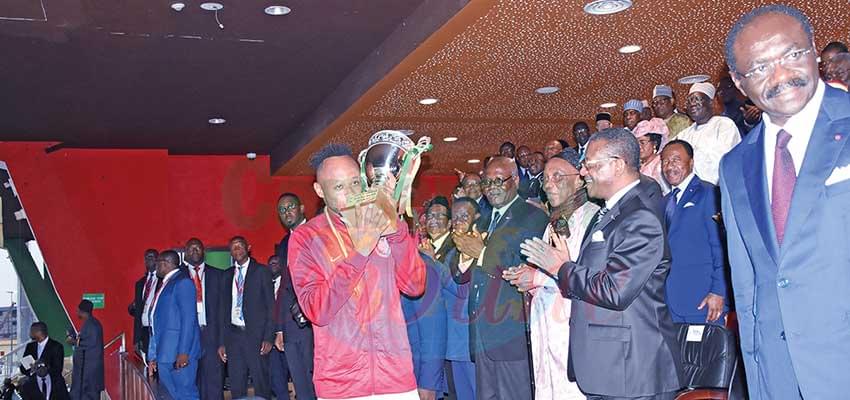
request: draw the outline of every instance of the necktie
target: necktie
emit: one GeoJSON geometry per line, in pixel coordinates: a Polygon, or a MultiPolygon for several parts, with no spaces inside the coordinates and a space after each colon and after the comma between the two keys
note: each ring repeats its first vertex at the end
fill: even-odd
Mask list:
{"type": "Polygon", "coordinates": [[[152,273],[148,273],[147,275],[147,279],[144,287],[143,294],[143,300],[146,300],[150,292],[152,285],[153,280],[152,277],[152,273]]]}
{"type": "Polygon", "coordinates": [[[774,156],[774,161],[772,181],[772,195],[771,208],[773,220],[778,242],[781,245],[783,241],[787,219],[790,208],[793,192],[797,176],[792,156],[787,146],[791,138],[790,134],[784,130],[780,130],[777,135],[777,139],[774,156]]]}
{"type": "MultiPolygon", "coordinates": [[[[237,291],[237,302],[236,306],[241,309],[243,304],[244,277],[243,272],[243,266],[238,266],[237,268],[238,272],[236,281],[237,291]]],[[[243,315],[240,311],[240,320],[244,320],[243,315]]]]}
{"type": "Polygon", "coordinates": [[[41,385],[41,391],[46,399],[48,397],[47,388],[46,377],[40,377],[41,385]]]}
{"type": "Polygon", "coordinates": [[[678,200],[677,201],[677,196],[680,191],[679,187],[675,187],[670,193],[665,206],[665,222],[667,227],[669,228],[671,222],[675,211],[678,200]]]}
{"type": "Polygon", "coordinates": [[[587,231],[589,233],[609,210],[609,209],[605,207],[601,207],[597,212],[592,219],[590,224],[588,225],[592,228],[587,231]]]}
{"type": "Polygon", "coordinates": [[[203,302],[203,289],[200,274],[200,266],[194,266],[195,273],[193,276],[193,280],[195,285],[196,291],[196,302],[201,303],[203,302]]]}
{"type": "Polygon", "coordinates": [[[585,157],[585,148],[583,147],[579,147],[579,161],[583,161],[585,157]]]}
{"type": "Polygon", "coordinates": [[[490,224],[487,231],[488,235],[488,237],[490,237],[495,229],[501,217],[501,213],[497,211],[496,211],[490,224]]]}

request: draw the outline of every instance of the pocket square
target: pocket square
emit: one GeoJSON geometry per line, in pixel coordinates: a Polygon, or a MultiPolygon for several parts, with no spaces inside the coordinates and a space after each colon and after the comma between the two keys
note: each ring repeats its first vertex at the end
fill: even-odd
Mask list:
{"type": "Polygon", "coordinates": [[[605,240],[604,233],[601,231],[597,231],[593,233],[591,238],[591,242],[604,242],[605,240]]]}
{"type": "Polygon", "coordinates": [[[849,164],[842,167],[838,167],[833,170],[830,176],[826,179],[825,184],[826,186],[830,186],[837,183],[850,179],[850,164],[849,164]]]}
{"type": "Polygon", "coordinates": [[[683,208],[687,208],[695,206],[695,203],[691,202],[686,203],[683,207],[683,208]]]}

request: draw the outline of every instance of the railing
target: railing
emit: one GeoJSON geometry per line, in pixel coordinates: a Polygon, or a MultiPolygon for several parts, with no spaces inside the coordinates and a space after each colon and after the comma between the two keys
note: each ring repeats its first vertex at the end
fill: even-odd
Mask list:
{"type": "Polygon", "coordinates": [[[26,347],[27,343],[22,343],[0,358],[0,375],[4,378],[11,377],[18,372],[18,367],[20,364],[20,360],[26,347]]]}
{"type": "Polygon", "coordinates": [[[108,342],[104,347],[106,383],[107,383],[106,391],[110,399],[115,400],[156,400],[154,392],[147,380],[142,360],[135,353],[126,351],[126,334],[121,333],[108,342]],[[115,351],[108,350],[120,342],[120,346],[115,351]]]}

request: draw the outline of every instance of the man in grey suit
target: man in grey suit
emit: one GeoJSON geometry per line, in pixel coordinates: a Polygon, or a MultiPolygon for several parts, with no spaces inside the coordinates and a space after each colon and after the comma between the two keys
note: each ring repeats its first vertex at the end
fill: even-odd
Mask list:
{"type": "MultiPolygon", "coordinates": [[[[571,319],[569,376],[590,399],[673,399],[681,384],[681,367],[675,329],[665,302],[665,280],[669,271],[670,257],[657,204],[659,186],[641,184],[638,142],[630,132],[621,128],[611,128],[593,135],[588,143],[587,155],[580,172],[587,183],[589,196],[605,200],[605,205],[594,218],[584,238],[577,262],[571,262],[565,239],[556,240],[555,247],[537,238],[525,241],[521,247],[529,262],[557,278],[562,294],[572,299],[571,319]]],[[[530,284],[515,279],[511,282],[521,288],[528,288],[530,284]]]]}
{"type": "Polygon", "coordinates": [[[745,140],[723,158],[720,168],[722,211],[727,232],[728,253],[750,399],[848,399],[846,384],[850,362],[850,307],[845,299],[850,287],[850,247],[847,242],[850,231],[850,94],[827,86],[819,78],[812,26],[801,12],[788,6],[776,5],[759,8],[742,17],[732,28],[726,40],[727,60],[735,85],[763,111],[763,121],[752,129],[745,140]]]}

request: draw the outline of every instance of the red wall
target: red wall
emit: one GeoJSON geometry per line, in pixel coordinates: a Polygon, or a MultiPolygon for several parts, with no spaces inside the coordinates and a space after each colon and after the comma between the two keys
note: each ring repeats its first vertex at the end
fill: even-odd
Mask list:
{"type": "MultiPolygon", "coordinates": [[[[312,177],[270,177],[268,157],[258,157],[254,162],[238,156],[169,156],[165,150],[61,150],[47,155],[44,150],[50,143],[20,143],[0,142],[0,160],[6,162],[62,300],[72,317],[83,292],[105,293],[105,309],[95,311],[96,316],[104,323],[106,341],[121,331],[132,332],[132,322],[125,309],[133,297],[133,283],[143,273],[142,254],[146,248],[181,247],[189,237],[196,236],[209,246],[224,245],[230,237],[239,234],[247,238],[257,259],[264,262],[284,233],[277,219],[275,208],[277,197],[284,192],[293,192],[302,197],[309,216],[314,214],[319,202],[312,189],[312,177]]],[[[414,206],[436,194],[449,195],[457,179],[451,176],[420,176],[414,192],[414,206]]]]}

